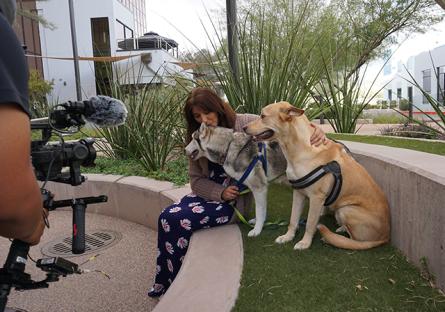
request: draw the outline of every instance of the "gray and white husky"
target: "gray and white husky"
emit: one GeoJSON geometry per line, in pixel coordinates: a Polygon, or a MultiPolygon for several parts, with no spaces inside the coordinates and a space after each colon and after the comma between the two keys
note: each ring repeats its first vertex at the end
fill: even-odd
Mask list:
{"type": "MultiPolygon", "coordinates": [[[[187,154],[193,161],[203,157],[211,161],[222,165],[226,173],[232,178],[239,180],[243,175],[251,162],[259,152],[258,143],[254,141],[252,137],[244,133],[236,132],[227,128],[206,126],[203,122],[200,128],[193,133],[192,140],[185,148],[187,154]]],[[[285,158],[277,142],[266,142],[267,168],[267,176],[261,161],[258,161],[246,179],[243,184],[247,186],[252,192],[255,202],[255,208],[256,220],[254,228],[247,235],[251,237],[256,236],[261,233],[266,218],[267,204],[267,190],[269,182],[281,176],[285,179],[285,174],[287,163],[285,158]]]]}

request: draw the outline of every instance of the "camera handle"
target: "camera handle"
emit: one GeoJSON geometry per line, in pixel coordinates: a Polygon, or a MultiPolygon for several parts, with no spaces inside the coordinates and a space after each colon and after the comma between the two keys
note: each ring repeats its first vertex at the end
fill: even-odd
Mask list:
{"type": "MultiPolygon", "coordinates": [[[[13,287],[19,290],[26,290],[42,288],[48,288],[48,283],[58,281],[60,275],[65,276],[69,274],[81,273],[76,264],[62,258],[51,258],[41,259],[37,261],[37,266],[47,272],[47,279],[40,281],[33,281],[28,273],[24,272],[30,245],[15,238],[12,243],[6,260],[3,268],[0,268],[0,312],[5,311],[9,293],[13,287]]],[[[104,195],[92,197],[77,198],[66,200],[52,200],[53,196],[50,192],[45,190],[42,194],[44,201],[44,207],[51,211],[61,207],[71,206],[73,210],[73,233],[72,252],[79,255],[85,251],[85,211],[88,204],[106,202],[108,198],[104,195]]]]}
{"type": "Polygon", "coordinates": [[[72,221],[73,225],[72,240],[72,252],[75,254],[82,254],[85,250],[85,211],[88,204],[100,203],[105,202],[108,200],[107,196],[102,195],[100,196],[93,196],[89,197],[77,198],[65,200],[51,201],[45,208],[52,210],[61,207],[71,206],[73,210],[73,217],[72,221]]]}

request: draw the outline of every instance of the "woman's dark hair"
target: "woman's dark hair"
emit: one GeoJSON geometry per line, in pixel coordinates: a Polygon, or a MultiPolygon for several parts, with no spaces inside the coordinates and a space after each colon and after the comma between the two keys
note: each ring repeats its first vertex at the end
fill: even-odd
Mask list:
{"type": "Polygon", "coordinates": [[[186,144],[190,143],[192,133],[198,129],[200,125],[195,119],[192,111],[193,107],[197,107],[207,113],[212,112],[217,113],[218,119],[218,126],[229,128],[234,128],[236,117],[236,113],[228,103],[223,101],[212,89],[199,87],[192,90],[187,98],[184,109],[184,114],[187,125],[187,131],[186,144]]]}

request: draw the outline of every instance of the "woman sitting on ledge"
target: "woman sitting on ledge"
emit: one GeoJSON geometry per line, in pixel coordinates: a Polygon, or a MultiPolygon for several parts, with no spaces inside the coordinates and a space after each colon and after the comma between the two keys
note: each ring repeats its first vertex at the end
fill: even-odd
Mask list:
{"type": "MultiPolygon", "coordinates": [[[[187,250],[192,233],[197,230],[226,224],[231,221],[234,211],[229,202],[237,199],[237,208],[241,210],[249,203],[250,195],[239,196],[238,187],[229,185],[229,179],[221,165],[209,161],[205,158],[201,158],[195,161],[189,161],[189,169],[190,183],[193,193],[182,198],[179,202],[167,207],[161,212],[158,222],[158,250],[155,283],[147,295],[151,297],[157,297],[165,293],[178,273],[187,250]]],[[[191,135],[203,123],[209,126],[220,126],[233,129],[240,132],[244,126],[259,117],[252,114],[236,114],[228,103],[224,102],[213,90],[205,88],[194,88],[188,96],[184,109],[184,113],[187,124],[187,145],[191,140],[191,135]]],[[[315,126],[315,131],[311,138],[311,143],[317,146],[326,141],[325,135],[321,129],[315,126]]]]}

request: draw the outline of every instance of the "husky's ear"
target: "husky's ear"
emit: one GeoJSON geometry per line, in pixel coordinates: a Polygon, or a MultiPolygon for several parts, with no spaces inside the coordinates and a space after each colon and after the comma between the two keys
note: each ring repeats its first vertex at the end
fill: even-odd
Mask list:
{"type": "Polygon", "coordinates": [[[200,135],[204,137],[207,136],[210,131],[209,125],[208,127],[203,121],[200,126],[199,131],[200,135]]]}
{"type": "Polygon", "coordinates": [[[290,107],[280,111],[280,119],[283,121],[291,121],[293,116],[300,116],[304,114],[304,110],[299,108],[294,107],[290,107]]]}

